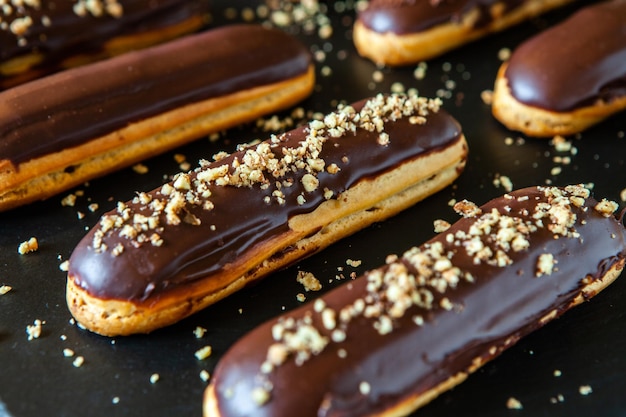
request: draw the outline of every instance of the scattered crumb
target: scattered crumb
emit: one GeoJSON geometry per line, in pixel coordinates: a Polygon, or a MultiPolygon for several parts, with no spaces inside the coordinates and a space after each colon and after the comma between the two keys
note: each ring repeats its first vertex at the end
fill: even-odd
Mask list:
{"type": "Polygon", "coordinates": [[[41,320],[37,319],[36,319],[32,325],[27,325],[26,328],[26,332],[28,336],[28,340],[30,341],[34,339],[36,339],[40,337],[42,332],[42,327],[45,322],[41,320]]]}
{"type": "Polygon", "coordinates": [[[67,272],[69,269],[69,262],[70,261],[66,260],[59,265],[59,269],[64,272],[67,272]]]}
{"type": "Polygon", "coordinates": [[[483,90],[480,97],[484,104],[489,105],[491,105],[493,101],[493,91],[491,90],[483,90]]]}
{"type": "Polygon", "coordinates": [[[84,363],[84,357],[82,356],[77,356],[72,363],[74,367],[81,367],[84,363]]]}
{"type": "Polygon", "coordinates": [[[505,47],[506,48],[501,48],[498,52],[498,59],[501,61],[506,61],[510,58],[511,54],[511,50],[510,49],[505,47]]]}
{"type": "Polygon", "coordinates": [[[560,370],[556,369],[557,370],[554,370],[553,374],[555,377],[559,377],[563,374],[562,373],[560,370]]]}
{"type": "Polygon", "coordinates": [[[112,399],[112,403],[114,404],[118,404],[120,400],[120,398],[116,396],[117,397],[113,397],[112,399]]]}
{"type": "Polygon", "coordinates": [[[589,385],[583,385],[579,387],[579,392],[580,394],[585,396],[591,394],[592,392],[592,387],[589,385]]]}
{"type": "Polygon", "coordinates": [[[306,300],[306,296],[302,293],[298,293],[296,296],[297,301],[302,302],[304,302],[306,300]]]}
{"type": "Polygon", "coordinates": [[[622,201],[626,201],[626,188],[625,188],[621,190],[620,194],[620,198],[622,201]]]}
{"type": "Polygon", "coordinates": [[[150,376],[150,383],[153,384],[154,384],[160,380],[160,375],[157,373],[155,373],[150,376]]]}
{"type": "Polygon", "coordinates": [[[38,242],[36,238],[35,237],[31,237],[28,241],[25,241],[21,243],[18,247],[18,253],[22,255],[32,252],[34,252],[38,250],[38,242]]]}
{"type": "Polygon", "coordinates": [[[212,352],[212,346],[208,345],[204,347],[195,352],[195,357],[199,360],[203,360],[211,356],[212,352]]]}
{"type": "Polygon", "coordinates": [[[69,194],[61,200],[61,205],[64,206],[73,207],[75,204],[77,197],[75,194],[69,194]]]}
{"type": "Polygon", "coordinates": [[[98,210],[99,206],[97,203],[91,203],[90,205],[89,203],[88,209],[89,211],[94,212],[98,210]]]}
{"type": "Polygon", "coordinates": [[[205,382],[207,382],[210,378],[210,374],[208,371],[204,370],[202,370],[199,375],[201,380],[205,382]]]}
{"type": "Polygon", "coordinates": [[[499,174],[494,178],[493,183],[496,188],[498,188],[502,186],[506,192],[511,192],[513,189],[513,184],[509,177],[508,176],[500,175],[499,174]]]}
{"type": "Polygon", "coordinates": [[[360,266],[362,262],[361,260],[357,260],[347,259],[346,262],[347,265],[355,268],[360,266]]]}
{"type": "Polygon", "coordinates": [[[146,165],[140,163],[133,165],[134,166],[132,168],[135,173],[143,175],[143,174],[147,174],[149,171],[148,167],[146,165]]]}
{"type": "Polygon", "coordinates": [[[195,337],[199,339],[203,337],[205,334],[207,330],[207,329],[200,326],[197,326],[194,330],[193,332],[195,337]]]}
{"type": "Polygon", "coordinates": [[[322,287],[320,281],[310,272],[302,271],[298,271],[297,278],[297,282],[303,285],[306,291],[319,291],[322,287]]]}
{"type": "Polygon", "coordinates": [[[0,295],[3,295],[11,291],[12,287],[7,285],[1,285],[0,288],[0,295]]]}
{"type": "Polygon", "coordinates": [[[564,396],[562,394],[558,394],[556,397],[552,397],[550,401],[553,403],[561,402],[561,403],[565,401],[564,396]]]}
{"type": "Polygon", "coordinates": [[[434,221],[434,229],[435,233],[441,233],[446,231],[451,227],[450,223],[446,221],[441,219],[438,219],[434,221]]]}
{"type": "Polygon", "coordinates": [[[425,62],[420,62],[415,69],[413,73],[414,78],[418,80],[422,80],[426,77],[427,63],[425,62]]]}
{"type": "Polygon", "coordinates": [[[523,408],[522,403],[517,399],[513,397],[511,397],[507,400],[506,405],[508,409],[514,409],[519,410],[523,408]]]}

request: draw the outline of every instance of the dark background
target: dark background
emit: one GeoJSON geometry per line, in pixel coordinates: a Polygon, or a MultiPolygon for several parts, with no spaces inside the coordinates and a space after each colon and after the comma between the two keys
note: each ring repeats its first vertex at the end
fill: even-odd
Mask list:
{"type": "MultiPolygon", "coordinates": [[[[74,207],[63,207],[60,202],[66,194],[0,215],[0,285],[9,285],[14,289],[0,298],[0,416],[115,416],[119,415],[200,416],[202,396],[206,383],[198,376],[203,369],[211,373],[223,352],[245,332],[266,319],[299,305],[295,295],[305,290],[295,281],[298,269],[313,272],[324,284],[321,293],[307,293],[307,302],[337,284],[328,282],[342,266],[346,275],[353,271],[359,273],[382,264],[388,253],[399,253],[433,236],[433,220],[443,218],[451,222],[457,218],[448,204],[449,200],[466,198],[480,204],[505,192],[493,184],[498,175],[509,176],[515,188],[546,184],[593,183],[596,197],[613,199],[623,205],[619,192],[626,187],[624,162],[626,146],[624,113],[570,139],[578,153],[558,152],[548,140],[529,139],[509,131],[491,117],[489,108],[480,98],[481,92],[492,88],[501,48],[512,48],[543,28],[560,21],[586,3],[574,4],[429,61],[425,79],[417,80],[413,75],[414,67],[380,70],[385,77],[378,83],[372,79],[377,66],[357,56],[350,40],[354,13],[351,1],[345,11],[331,3],[327,14],[334,29],[332,37],[324,40],[316,33],[307,34],[300,23],[286,29],[316,50],[325,51],[326,61],[317,63],[317,90],[301,105],[306,111],[330,112],[339,101],[352,102],[379,92],[389,92],[396,81],[429,97],[445,92],[444,107],[461,122],[471,149],[466,170],[455,184],[394,218],[368,228],[190,318],[153,334],[111,339],[92,334],[71,323],[64,296],[65,274],[58,267],[85,233],[116,201],[130,199],[136,191],[147,191],[160,185],[164,179],[180,170],[172,155],[183,154],[194,168],[199,158],[209,158],[219,150],[233,150],[234,144],[268,136],[252,124],[227,131],[217,143],[205,139],[144,162],[150,171],[142,176],[130,168],[89,183],[74,207]],[[34,235],[41,246],[37,252],[22,256],[17,253],[18,245],[34,235]],[[41,337],[28,342],[25,328],[36,319],[45,321],[41,337]],[[68,347],[86,359],[79,369],[62,353],[68,347]],[[207,344],[213,347],[213,355],[202,362],[193,353],[207,344]],[[198,325],[208,329],[203,339],[197,339],[192,332],[198,325]],[[348,258],[363,261],[357,269],[346,265],[348,258]],[[572,161],[566,165],[553,158],[568,155],[572,161]],[[86,206],[96,202],[100,207],[92,214],[86,206]],[[158,372],[160,380],[152,385],[150,375],[158,372]],[[87,215],[81,221],[76,217],[79,210],[87,215]]],[[[626,416],[626,279],[621,278],[600,295],[524,339],[462,383],[417,412],[413,416],[604,416],[626,416]],[[510,396],[522,402],[523,410],[509,410],[505,403],[510,396]],[[579,386],[591,385],[592,394],[580,395],[579,386]]],[[[212,27],[242,20],[241,9],[260,2],[214,1],[212,27]]]]}

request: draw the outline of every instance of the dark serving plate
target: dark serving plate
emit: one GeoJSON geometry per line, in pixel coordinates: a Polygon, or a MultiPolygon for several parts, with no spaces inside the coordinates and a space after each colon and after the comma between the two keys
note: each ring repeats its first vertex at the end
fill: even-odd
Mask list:
{"type": "MultiPolygon", "coordinates": [[[[146,335],[108,339],[80,329],[72,321],[65,303],[65,274],[58,267],[89,228],[119,200],[131,199],[135,191],[150,190],[180,170],[173,154],[183,154],[192,165],[222,150],[233,150],[234,144],[268,136],[251,124],[225,132],[216,143],[205,139],[144,162],[150,171],[142,176],[130,168],[86,184],[75,208],[60,205],[63,195],[0,215],[0,285],[11,285],[12,291],[0,297],[0,416],[113,416],[117,415],[200,416],[202,397],[206,384],[199,375],[203,370],[211,373],[222,355],[241,335],[263,321],[300,304],[295,295],[304,289],[296,281],[297,270],[311,271],[324,283],[320,293],[306,293],[308,302],[339,283],[334,279],[339,267],[359,273],[382,264],[387,254],[400,252],[433,236],[433,219],[455,220],[457,216],[448,205],[449,200],[466,198],[480,204],[505,192],[493,180],[506,175],[516,188],[545,184],[592,183],[596,197],[606,197],[624,205],[619,193],[625,188],[626,124],[623,113],[571,139],[577,152],[560,152],[547,140],[529,139],[507,130],[491,117],[489,108],[481,99],[481,92],[492,88],[501,48],[511,48],[544,28],[561,20],[586,3],[577,3],[429,61],[425,79],[414,78],[415,66],[392,69],[378,67],[357,55],[350,40],[354,11],[352,2],[328,2],[328,15],[335,30],[327,40],[297,24],[287,28],[315,51],[324,51],[326,59],[317,63],[317,89],[301,108],[327,113],[339,102],[350,102],[396,88],[399,83],[426,96],[443,95],[444,107],[460,121],[471,147],[467,168],[455,184],[391,219],[372,226],[287,269],[175,325],[146,335]],[[33,236],[39,240],[39,251],[19,256],[17,245],[33,236]],[[25,329],[37,319],[45,322],[40,338],[29,341],[25,329]],[[211,345],[214,353],[205,360],[197,360],[193,353],[205,345],[211,345]],[[203,338],[193,336],[196,325],[208,329],[203,338]],[[346,265],[347,258],[363,261],[356,269],[346,265]],[[84,358],[83,366],[73,367],[73,360],[79,355],[84,358]],[[74,359],[63,356],[64,348],[75,351],[74,359]],[[156,384],[149,380],[154,373],[160,377],[156,384]],[[92,212],[87,207],[95,202],[99,206],[92,212]],[[78,210],[86,214],[82,220],[77,217],[78,210]],[[378,69],[383,79],[372,77],[378,69]]],[[[626,416],[626,278],[621,278],[600,295],[529,336],[469,377],[466,381],[413,414],[417,416],[604,416],[626,416]],[[519,400],[524,408],[512,411],[505,405],[510,396],[519,400]],[[591,387],[592,392],[583,396],[579,387],[591,387]]],[[[214,1],[213,27],[243,20],[243,9],[258,3],[238,1],[214,1]]]]}

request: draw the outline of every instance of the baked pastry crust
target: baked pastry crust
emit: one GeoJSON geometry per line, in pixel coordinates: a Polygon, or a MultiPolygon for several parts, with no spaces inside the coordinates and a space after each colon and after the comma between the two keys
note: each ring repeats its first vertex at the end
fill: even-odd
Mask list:
{"type": "Polygon", "coordinates": [[[315,79],[314,67],[306,48],[288,35],[254,26],[238,25],[197,34],[158,46],[56,74],[0,93],[6,127],[1,137],[13,150],[5,151],[0,163],[0,210],[6,210],[49,197],[94,178],[130,165],[211,133],[254,120],[263,115],[287,108],[307,97],[313,90],[315,79]],[[282,54],[275,54],[274,64],[246,62],[234,71],[228,69],[239,53],[249,62],[260,53],[269,52],[278,47],[282,48],[282,54]],[[237,42],[243,37],[252,37],[244,44],[239,42],[240,50],[227,50],[215,48],[209,54],[198,54],[198,48],[206,48],[206,42],[237,42]],[[184,66],[171,66],[173,57],[183,48],[191,63],[184,66]],[[203,79],[197,72],[207,72],[207,65],[216,76],[208,75],[208,81],[200,86],[198,80],[187,85],[181,78],[203,79]],[[19,157],[20,153],[29,153],[42,147],[42,137],[49,137],[50,148],[27,157],[19,157]],[[282,42],[282,46],[273,45],[259,46],[266,37],[273,42],[282,42]],[[136,68],[137,75],[127,75],[127,68],[136,68]],[[108,95],[105,104],[97,97],[102,94],[108,95]],[[109,74],[119,74],[122,80],[118,81],[109,74]],[[143,94],[133,94],[139,88],[143,94]],[[93,124],[83,122],[93,120],[93,124]]]}
{"type": "MultiPolygon", "coordinates": [[[[212,186],[209,213],[194,212],[197,226],[167,226],[162,218],[154,223],[164,225],[161,236],[171,233],[169,250],[153,248],[146,244],[137,249],[127,248],[118,256],[98,252],[104,243],[109,249],[133,243],[115,236],[115,229],[100,238],[97,230],[92,231],[79,245],[70,259],[67,286],[67,300],[70,310],[79,323],[94,332],[109,336],[148,332],[174,323],[233,293],[247,284],[323,249],[334,242],[375,222],[384,220],[448,185],[461,173],[466,161],[467,145],[464,137],[451,117],[439,110],[438,123],[426,116],[425,126],[411,126],[405,115],[402,126],[389,133],[389,148],[376,142],[376,135],[357,129],[354,137],[348,132],[332,139],[319,152],[327,157],[300,156],[287,163],[287,177],[279,177],[281,187],[272,192],[273,182],[244,185],[225,185],[225,191],[233,195],[226,202],[218,197],[219,185],[212,186]],[[229,210],[214,218],[209,218],[213,209],[230,205],[241,205],[246,221],[229,210]],[[180,271],[164,272],[157,263],[186,266],[180,271]],[[122,265],[146,264],[144,270],[152,273],[129,271],[122,265]],[[212,225],[229,227],[233,227],[212,238],[212,225]],[[315,174],[323,177],[316,189],[308,188],[307,181],[315,183],[315,174]],[[432,138],[443,127],[452,137],[432,138]],[[204,247],[190,258],[184,258],[188,250],[204,247]],[[322,160],[329,172],[316,174],[322,160]],[[184,233],[190,241],[170,242],[184,233]],[[136,290],[120,294],[117,290],[135,286],[136,290]],[[210,249],[212,240],[217,241],[219,249],[210,249]],[[345,162],[336,164],[329,162],[336,157],[345,162]],[[284,216],[287,224],[273,223],[284,216]],[[129,276],[118,277],[119,267],[129,276]],[[209,260],[212,255],[222,263],[216,264],[209,260]],[[371,154],[373,159],[357,159],[371,154]],[[258,232],[256,224],[266,224],[258,232]],[[291,194],[298,202],[287,200],[291,194]],[[193,265],[205,264],[204,270],[193,265]],[[232,244],[218,244],[231,239],[232,244]],[[281,189],[290,193],[283,197],[281,189]],[[259,192],[268,196],[258,198],[259,192]],[[358,174],[371,171],[377,174],[358,174]],[[360,165],[368,162],[371,167],[360,165]]],[[[262,143],[263,154],[240,152],[229,156],[229,161],[219,160],[190,174],[189,182],[196,184],[197,179],[224,167],[239,167],[240,161],[264,159],[268,149],[262,143]]],[[[288,133],[274,143],[276,152],[298,143],[308,143],[317,148],[317,136],[304,136],[306,127],[288,133]]],[[[160,196],[162,189],[150,192],[150,203],[160,196]]],[[[235,172],[213,180],[219,182],[235,176],[235,172]]],[[[284,161],[267,160],[268,167],[284,161]]],[[[401,122],[386,120],[386,124],[396,125],[401,122]]],[[[140,214],[149,211],[133,206],[140,214]]],[[[109,217],[117,222],[117,214],[111,213],[109,217]]],[[[259,176],[255,167],[250,175],[259,176]]],[[[193,208],[182,208],[186,214],[193,208]]]]}
{"type": "Polygon", "coordinates": [[[497,2],[491,8],[492,17],[489,22],[483,25],[476,25],[476,21],[481,18],[476,8],[462,15],[457,21],[450,21],[436,25],[415,33],[395,33],[391,31],[380,33],[369,28],[357,19],[354,25],[353,36],[355,47],[360,55],[380,65],[398,66],[409,65],[434,58],[460,46],[496,32],[503,30],[535,16],[568,3],[572,0],[525,0],[517,7],[504,14],[497,2]]]}
{"type": "Polygon", "coordinates": [[[594,125],[619,112],[626,109],[626,96],[613,99],[608,102],[600,101],[568,111],[553,111],[525,104],[519,101],[511,94],[505,74],[507,65],[505,62],[499,70],[495,83],[492,102],[492,112],[495,118],[510,130],[521,132],[528,136],[542,138],[551,138],[557,135],[563,136],[576,134],[594,125]]]}
{"type": "Polygon", "coordinates": [[[388,256],[386,264],[332,290],[310,303],[266,322],[244,336],[223,355],[205,392],[203,414],[207,417],[318,415],[400,416],[407,415],[457,384],[525,336],[595,295],[616,279],[624,268],[626,253],[626,231],[623,224],[612,215],[618,204],[606,200],[596,201],[582,185],[563,187],[532,187],[511,192],[480,207],[463,199],[454,208],[463,218],[421,246],[412,248],[400,256],[388,256]]]}

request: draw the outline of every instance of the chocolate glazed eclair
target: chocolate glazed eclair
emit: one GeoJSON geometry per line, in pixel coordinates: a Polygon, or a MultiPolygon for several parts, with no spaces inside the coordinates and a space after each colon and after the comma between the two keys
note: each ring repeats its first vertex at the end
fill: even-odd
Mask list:
{"type": "Polygon", "coordinates": [[[527,334],[593,296],[612,282],[623,270],[626,254],[626,229],[613,215],[618,205],[613,202],[594,200],[583,186],[562,187],[535,187],[518,190],[479,207],[467,201],[458,202],[454,207],[464,217],[421,246],[409,249],[401,256],[389,256],[385,265],[338,287],[312,302],[263,324],[236,342],[220,360],[205,394],[204,417],[371,416],[403,416],[430,401],[442,392],[461,382],[470,374],[527,334]]]}
{"type": "Polygon", "coordinates": [[[0,29],[0,86],[6,88],[66,68],[72,67],[167,41],[200,28],[205,25],[209,11],[209,0],[70,0],[9,2],[0,9],[1,22],[0,29]]]}
{"type": "Polygon", "coordinates": [[[167,43],[65,71],[18,86],[0,93],[0,211],[52,196],[61,191],[207,135],[291,106],[309,95],[314,87],[314,69],[308,49],[293,37],[281,31],[254,25],[232,25],[181,38],[167,43]]]}
{"type": "Polygon", "coordinates": [[[408,65],[433,58],[455,48],[495,32],[501,31],[522,21],[568,3],[572,0],[371,0],[366,8],[360,12],[354,26],[354,42],[359,54],[379,64],[396,66],[401,65],[408,65]]]}
{"type": "Polygon", "coordinates": [[[182,319],[278,269],[295,262],[366,226],[389,217],[450,184],[464,168],[467,155],[467,145],[458,123],[440,107],[439,101],[413,96],[378,96],[344,107],[306,125],[229,155],[219,154],[214,162],[204,161],[199,168],[176,176],[173,181],[148,193],[143,193],[106,214],[76,247],[69,261],[67,300],[69,308],[79,323],[95,332],[109,336],[149,332],[182,319]]]}
{"type": "Polygon", "coordinates": [[[492,107],[494,116],[508,128],[519,131],[529,136],[548,137],[578,133],[614,114],[626,108],[626,0],[613,0],[585,7],[560,24],[549,29],[528,40],[515,49],[509,61],[504,63],[499,70],[495,84],[492,107]]]}

